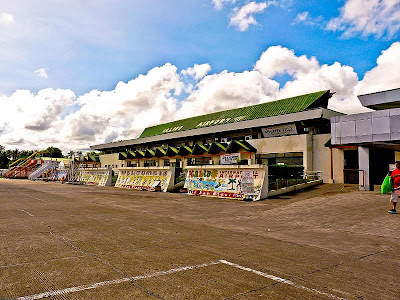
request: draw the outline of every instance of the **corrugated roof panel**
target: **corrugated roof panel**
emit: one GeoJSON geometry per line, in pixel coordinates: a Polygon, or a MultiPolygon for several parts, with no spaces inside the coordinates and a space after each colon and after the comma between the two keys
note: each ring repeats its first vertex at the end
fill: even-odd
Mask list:
{"type": "Polygon", "coordinates": [[[330,92],[328,90],[318,92],[284,99],[241,108],[218,112],[185,119],[159,125],[146,128],[143,132],[140,137],[141,138],[170,133],[212,126],[243,121],[256,119],[304,111],[323,96],[330,92]]]}

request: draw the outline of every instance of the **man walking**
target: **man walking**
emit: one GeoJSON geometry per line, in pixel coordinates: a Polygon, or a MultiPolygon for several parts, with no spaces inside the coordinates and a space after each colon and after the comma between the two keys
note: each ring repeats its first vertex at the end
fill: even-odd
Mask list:
{"type": "Polygon", "coordinates": [[[391,174],[391,179],[393,184],[394,190],[391,195],[391,199],[389,200],[392,202],[393,208],[387,212],[394,214],[397,214],[396,207],[400,194],[400,161],[397,161],[395,162],[396,168],[391,174]]]}

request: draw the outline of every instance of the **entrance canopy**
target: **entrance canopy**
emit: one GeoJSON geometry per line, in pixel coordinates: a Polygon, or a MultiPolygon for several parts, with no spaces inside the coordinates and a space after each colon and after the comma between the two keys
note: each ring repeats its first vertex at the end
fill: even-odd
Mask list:
{"type": "Polygon", "coordinates": [[[133,159],[142,158],[160,158],[164,157],[187,156],[192,156],[210,154],[216,154],[234,153],[242,151],[245,152],[257,152],[256,148],[246,141],[241,141],[233,140],[228,143],[224,143],[214,142],[210,144],[202,144],[198,143],[193,146],[189,146],[183,145],[178,148],[170,146],[166,148],[158,147],[155,150],[147,148],[144,150],[140,150],[124,152],[119,152],[119,160],[133,159]]]}

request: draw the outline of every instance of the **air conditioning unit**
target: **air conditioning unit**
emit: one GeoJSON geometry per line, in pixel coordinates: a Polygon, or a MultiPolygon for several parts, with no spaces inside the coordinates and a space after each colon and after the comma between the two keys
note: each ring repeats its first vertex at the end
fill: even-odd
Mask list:
{"type": "Polygon", "coordinates": [[[248,140],[252,140],[252,136],[251,135],[248,135],[246,136],[245,137],[246,142],[248,140]]]}
{"type": "Polygon", "coordinates": [[[226,143],[228,143],[228,138],[221,138],[221,142],[226,143]]]}

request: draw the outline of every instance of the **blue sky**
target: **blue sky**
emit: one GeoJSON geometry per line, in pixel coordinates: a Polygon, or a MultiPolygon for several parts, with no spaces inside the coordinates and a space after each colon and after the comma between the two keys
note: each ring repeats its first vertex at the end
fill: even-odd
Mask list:
{"type": "Polygon", "coordinates": [[[327,0],[311,1],[289,0],[180,0],[150,0],[146,1],[110,0],[17,0],[0,3],[0,106],[0,145],[36,148],[56,143],[63,149],[85,149],[91,144],[136,137],[147,126],[209,112],[249,105],[328,88],[336,93],[330,103],[330,108],[347,113],[364,111],[356,96],[361,93],[399,87],[400,76],[396,70],[400,69],[400,2],[396,0],[327,0]]]}
{"type": "Polygon", "coordinates": [[[229,25],[229,17],[233,8],[247,2],[238,0],[235,4],[227,3],[222,10],[216,10],[211,0],[194,0],[188,1],[166,0],[152,0],[148,1],[108,1],[92,2],[83,10],[79,12],[81,5],[51,5],[38,1],[29,1],[28,9],[21,9],[23,1],[7,5],[9,9],[4,11],[15,15],[15,24],[24,19],[32,24],[31,30],[42,31],[42,35],[22,36],[8,49],[23,52],[22,58],[17,56],[11,59],[1,60],[0,91],[6,94],[25,88],[35,91],[48,87],[72,89],[76,94],[80,95],[93,89],[105,90],[112,89],[118,81],[126,81],[157,66],[170,62],[182,70],[195,64],[210,63],[213,73],[225,70],[237,72],[251,69],[260,56],[269,46],[280,45],[292,49],[299,55],[316,56],[320,62],[330,64],[336,61],[353,67],[360,78],[376,64],[376,59],[382,50],[386,49],[398,38],[398,34],[390,38],[378,38],[372,35],[366,37],[342,38],[342,33],[324,30],[321,26],[330,19],[339,16],[343,1],[322,0],[316,1],[287,1],[282,5],[272,5],[259,14],[255,15],[258,24],[250,26],[247,31],[241,32],[229,25]],[[321,18],[321,24],[312,25],[295,22],[296,15],[305,11],[315,18],[321,18]],[[48,79],[36,78],[31,72],[40,68],[47,68],[48,79]]]}

